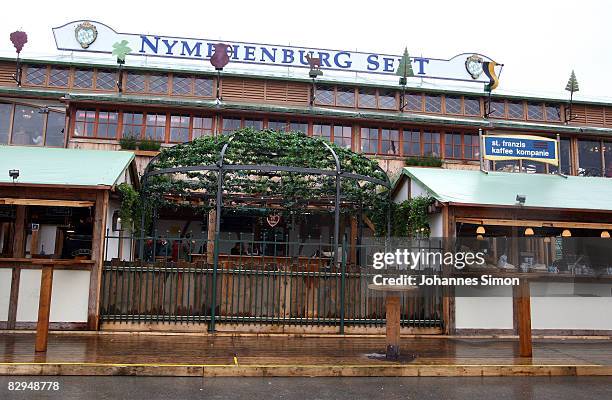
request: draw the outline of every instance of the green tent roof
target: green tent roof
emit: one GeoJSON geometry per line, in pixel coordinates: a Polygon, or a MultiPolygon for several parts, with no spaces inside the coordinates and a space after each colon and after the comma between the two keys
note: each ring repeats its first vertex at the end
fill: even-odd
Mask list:
{"type": "Polygon", "coordinates": [[[16,182],[22,184],[64,185],[83,186],[96,186],[100,185],[113,186],[134,158],[134,152],[50,148],[38,147],[0,146],[0,184],[13,182],[7,171],[14,169],[19,170],[20,174],[16,182]]]}
{"type": "Polygon", "coordinates": [[[496,206],[515,206],[517,193],[526,196],[525,207],[532,207],[562,209],[601,210],[608,211],[612,210],[612,178],[584,177],[570,176],[566,178],[557,175],[495,172],[484,173],[477,170],[455,170],[449,169],[408,167],[403,169],[403,173],[414,180],[435,198],[443,203],[478,204],[496,206]]]}

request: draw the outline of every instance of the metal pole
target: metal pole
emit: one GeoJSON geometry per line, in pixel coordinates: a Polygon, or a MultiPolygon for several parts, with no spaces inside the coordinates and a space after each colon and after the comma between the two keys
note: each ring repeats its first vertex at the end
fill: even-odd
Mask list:
{"type": "Polygon", "coordinates": [[[345,316],[345,290],[346,268],[346,255],[347,243],[346,236],[343,240],[343,248],[341,262],[341,284],[340,293],[341,297],[340,302],[341,302],[340,313],[340,334],[344,334],[345,316]]]}
{"type": "Polygon", "coordinates": [[[561,169],[562,167],[561,160],[562,162],[561,155],[561,150],[560,152],[561,142],[560,136],[558,133],[556,136],[556,149],[557,153],[558,169],[558,175],[562,177],[567,179],[569,177],[563,173],[561,169]]]}
{"type": "Polygon", "coordinates": [[[484,141],[482,128],[479,128],[478,134],[479,138],[479,157],[480,171],[484,173],[488,173],[489,172],[485,169],[484,160],[484,152],[485,150],[484,141]]]}

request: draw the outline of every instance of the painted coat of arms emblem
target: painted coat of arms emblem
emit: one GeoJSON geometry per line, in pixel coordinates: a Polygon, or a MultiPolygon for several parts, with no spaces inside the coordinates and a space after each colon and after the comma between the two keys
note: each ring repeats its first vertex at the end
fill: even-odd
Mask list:
{"type": "Polygon", "coordinates": [[[75,28],[75,37],[77,41],[83,49],[87,49],[91,44],[95,42],[98,34],[97,29],[94,25],[89,22],[84,22],[80,24],[75,28]]]}

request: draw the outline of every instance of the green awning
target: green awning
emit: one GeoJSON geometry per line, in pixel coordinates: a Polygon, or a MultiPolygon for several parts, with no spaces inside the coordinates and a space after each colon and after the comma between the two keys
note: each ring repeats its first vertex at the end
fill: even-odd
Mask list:
{"type": "Polygon", "coordinates": [[[15,169],[19,171],[19,178],[15,181],[20,184],[45,185],[98,186],[113,186],[120,178],[135,157],[133,152],[71,149],[13,146],[0,146],[0,184],[14,182],[7,171],[15,169]]]}
{"type": "Polygon", "coordinates": [[[526,196],[525,207],[532,207],[558,209],[593,210],[612,211],[612,178],[570,176],[566,178],[557,175],[495,172],[484,173],[477,170],[458,170],[434,168],[407,167],[403,169],[403,174],[412,179],[432,196],[441,202],[470,205],[511,206],[517,205],[516,198],[518,194],[526,196]]]}

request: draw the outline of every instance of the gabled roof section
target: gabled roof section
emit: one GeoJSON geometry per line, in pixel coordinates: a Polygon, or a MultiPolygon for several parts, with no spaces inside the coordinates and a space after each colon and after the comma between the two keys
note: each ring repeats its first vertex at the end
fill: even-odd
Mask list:
{"type": "Polygon", "coordinates": [[[14,183],[8,171],[14,169],[19,170],[19,176],[15,183],[22,185],[46,185],[96,187],[113,187],[120,179],[135,157],[134,152],[71,149],[13,146],[0,146],[0,186],[14,183]]]}
{"type": "MultiPolygon", "coordinates": [[[[417,183],[432,196],[442,203],[450,203],[458,205],[477,205],[503,207],[516,206],[516,198],[518,194],[526,196],[526,201],[524,207],[600,211],[612,211],[612,178],[594,177],[582,177],[570,176],[566,178],[558,175],[496,172],[485,173],[477,170],[456,170],[437,168],[407,167],[403,169],[403,174],[417,183]]],[[[399,179],[398,184],[406,184],[404,180],[399,179]]]]}

